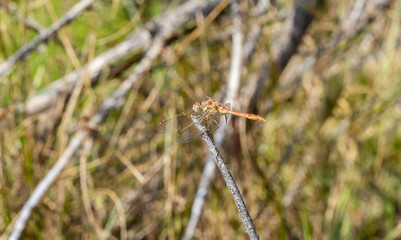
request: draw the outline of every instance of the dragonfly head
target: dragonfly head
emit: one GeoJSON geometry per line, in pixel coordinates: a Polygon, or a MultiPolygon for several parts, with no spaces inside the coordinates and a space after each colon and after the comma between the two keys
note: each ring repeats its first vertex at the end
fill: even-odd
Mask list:
{"type": "Polygon", "coordinates": [[[196,102],[193,106],[193,110],[196,112],[200,112],[202,110],[201,105],[201,103],[200,102],[196,102]]]}

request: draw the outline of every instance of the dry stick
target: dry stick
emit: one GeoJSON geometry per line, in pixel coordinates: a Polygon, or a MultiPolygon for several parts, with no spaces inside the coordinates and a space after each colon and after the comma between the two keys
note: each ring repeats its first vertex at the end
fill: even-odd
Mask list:
{"type": "MultiPolygon", "coordinates": [[[[215,166],[212,162],[210,156],[206,163],[197,192],[196,197],[193,204],[191,212],[191,216],[183,239],[187,240],[191,238],[200,216],[205,197],[210,184],[210,180],[214,172],[215,166]]],[[[219,128],[216,134],[217,141],[216,141],[218,145],[220,145],[224,137],[226,126],[227,125],[223,125],[223,127],[219,128]]],[[[251,51],[247,48],[244,53],[245,61],[250,61],[246,58],[251,55],[251,51]]],[[[266,5],[263,10],[267,12],[267,4],[262,0],[261,3],[257,6],[262,5],[260,6],[266,5]]],[[[233,41],[233,53],[236,49],[234,43],[238,41],[233,41]]],[[[284,53],[289,53],[285,51],[279,52],[284,55],[284,53]]],[[[230,77],[237,75],[235,74],[230,74],[230,77]]],[[[229,81],[230,84],[237,81],[229,81]]],[[[237,88],[233,87],[230,89],[233,90],[237,88]]],[[[231,69],[235,68],[232,64],[231,69]]],[[[291,41],[289,45],[292,45],[291,41]]],[[[258,93],[255,91],[255,95],[258,93]]],[[[230,96],[233,96],[231,92],[230,96]]],[[[278,58],[283,58],[279,56],[278,58]]]]}
{"type": "Polygon", "coordinates": [[[60,30],[64,26],[69,23],[78,16],[93,3],[94,0],[81,0],[68,11],[65,16],[55,23],[49,28],[46,30],[41,32],[38,37],[37,37],[27,44],[22,47],[14,54],[10,57],[4,62],[0,64],[0,84],[2,79],[10,73],[14,65],[20,60],[25,57],[37,47],[41,43],[47,40],[60,30]]]}
{"type": "MultiPolygon", "coordinates": [[[[267,22],[265,16],[270,6],[269,0],[259,0],[256,5],[251,11],[251,16],[254,20],[251,26],[247,27],[250,29],[243,45],[243,52],[242,56],[244,68],[247,69],[249,66],[256,52],[257,42],[262,31],[263,26],[267,22]]],[[[249,79],[243,88],[240,106],[245,106],[245,104],[249,105],[249,102],[251,98],[250,93],[255,93],[256,81],[249,79]]],[[[239,123],[240,135],[240,145],[243,150],[244,158],[250,162],[251,157],[250,158],[248,144],[246,140],[246,133],[245,122],[242,118],[239,123]]],[[[257,78],[254,79],[257,80],[257,78]]]]}
{"type": "MultiPolygon", "coordinates": [[[[24,16],[24,24],[28,29],[32,30],[37,33],[43,33],[47,30],[43,27],[33,19],[27,16],[24,16]]],[[[6,4],[0,3],[0,7],[5,8],[6,11],[13,15],[16,14],[17,16],[21,15],[21,14],[17,8],[16,9],[15,5],[10,4],[6,4]]]]}
{"type": "Polygon", "coordinates": [[[14,227],[10,236],[9,240],[15,240],[19,238],[21,233],[25,227],[26,223],[30,216],[33,208],[38,204],[43,195],[54,181],[65,166],[71,158],[78,150],[85,136],[84,132],[80,131],[73,138],[64,152],[59,158],[56,163],[41,182],[40,182],[31,196],[25,204],[20,213],[15,223],[14,227]]]}
{"type": "Polygon", "coordinates": [[[266,63],[266,66],[260,71],[257,84],[258,86],[254,91],[248,107],[254,105],[259,96],[265,88],[267,80],[272,76],[278,78],[296,51],[303,37],[314,18],[315,5],[317,4],[315,0],[295,0],[291,14],[287,19],[281,35],[273,44],[272,50],[274,51],[273,58],[274,66],[270,63],[266,63]]]}
{"type": "Polygon", "coordinates": [[[227,93],[226,100],[230,102],[234,102],[237,95],[240,83],[242,64],[243,39],[242,28],[242,23],[239,0],[231,0],[231,8],[233,12],[232,14],[233,22],[233,28],[232,41],[233,41],[231,62],[230,66],[230,70],[228,80],[227,93]]]}
{"type": "Polygon", "coordinates": [[[83,204],[83,208],[86,214],[86,219],[88,220],[89,224],[93,228],[96,235],[98,239],[100,239],[102,235],[102,229],[97,222],[94,214],[92,208],[90,201],[88,187],[87,174],[87,157],[89,152],[92,147],[93,143],[93,138],[86,139],[89,139],[85,141],[82,146],[83,150],[80,154],[79,161],[79,168],[80,172],[79,176],[81,191],[81,199],[83,204]]]}
{"type": "MultiPolygon", "coordinates": [[[[229,102],[233,102],[238,92],[240,81],[242,62],[242,51],[243,47],[242,44],[243,35],[241,29],[242,24],[240,11],[239,0],[233,0],[231,3],[231,7],[233,11],[233,40],[231,64],[228,80],[227,93],[226,100],[229,102]]],[[[209,155],[202,173],[200,182],[191,210],[191,215],[184,235],[182,239],[187,240],[192,239],[198,222],[200,217],[202,208],[204,204],[205,198],[210,185],[211,179],[215,171],[215,166],[211,155],[209,155]]],[[[216,145],[220,147],[225,135],[227,126],[224,124],[216,131],[216,145]]]]}
{"type": "Polygon", "coordinates": [[[252,58],[256,50],[257,42],[258,39],[262,31],[262,28],[265,23],[265,19],[260,19],[262,16],[266,14],[269,7],[269,3],[268,0],[259,0],[254,9],[252,9],[251,13],[253,18],[257,19],[253,25],[248,29],[250,29],[246,40],[245,40],[243,53],[243,57],[244,65],[248,65],[252,58]]]}
{"type": "MultiPolygon", "coordinates": [[[[188,240],[192,239],[202,211],[206,195],[208,191],[213,173],[214,175],[216,165],[214,163],[211,155],[209,155],[204,167],[194,201],[193,202],[191,210],[191,215],[187,225],[185,233],[182,240],[188,240]]],[[[226,125],[222,125],[222,126],[218,128],[216,135],[216,145],[220,146],[224,138],[226,130],[226,125]]]]}
{"type": "Polygon", "coordinates": [[[76,84],[82,81],[81,76],[83,70],[94,81],[99,75],[103,69],[118,61],[127,57],[142,49],[147,49],[154,38],[160,35],[161,32],[170,31],[178,32],[179,29],[189,22],[195,19],[196,12],[201,12],[207,14],[220,2],[217,0],[192,0],[187,2],[151,21],[141,28],[136,31],[126,40],[118,44],[95,58],[81,69],[70,73],[52,83],[48,86],[40,93],[30,98],[25,105],[26,112],[29,114],[37,114],[49,108],[54,107],[60,97],[71,94],[76,84]]]}
{"type": "MultiPolygon", "coordinates": [[[[33,209],[39,202],[43,195],[56,179],[62,170],[81,146],[84,140],[88,135],[88,131],[85,129],[78,131],[68,145],[66,149],[45,177],[38,185],[33,193],[23,207],[15,223],[13,230],[9,239],[14,240],[18,239],[23,230],[24,229],[33,209]]],[[[145,56],[136,67],[133,74],[128,77],[122,84],[112,95],[112,96],[105,100],[96,114],[92,116],[89,122],[89,129],[95,129],[105,118],[111,110],[121,107],[123,105],[125,97],[133,86],[140,78],[152,65],[154,61],[160,53],[162,49],[166,36],[165,35],[155,40],[151,47],[147,52],[145,56]]]]}
{"type": "MultiPolygon", "coordinates": [[[[316,64],[317,58],[320,62],[325,56],[329,55],[333,57],[331,53],[336,51],[340,42],[346,41],[353,37],[374,20],[376,16],[377,16],[387,9],[394,0],[379,0],[377,1],[369,2],[367,6],[365,7],[364,12],[360,12],[361,4],[360,2],[356,2],[348,19],[345,20],[339,30],[334,36],[326,48],[316,56],[309,56],[304,63],[304,67],[301,67],[296,75],[301,76],[316,64]]],[[[294,145],[300,141],[306,126],[311,117],[311,113],[318,111],[315,105],[320,96],[311,96],[300,119],[302,120],[296,127],[295,133],[290,144],[286,146],[286,152],[281,159],[279,165],[269,179],[268,184],[270,186],[274,184],[275,180],[284,164],[286,164],[292,153],[294,145]]],[[[292,203],[294,195],[299,191],[300,182],[306,173],[303,165],[299,170],[295,179],[292,183],[289,189],[285,194],[282,202],[285,207],[289,207],[292,203]]],[[[325,63],[323,67],[331,64],[325,63]]]]}
{"type": "Polygon", "coordinates": [[[221,173],[226,183],[237,206],[246,229],[246,231],[251,239],[259,239],[257,234],[251,217],[248,211],[245,203],[235,182],[226,164],[217,147],[214,143],[209,133],[207,132],[205,127],[201,125],[195,116],[191,116],[192,120],[193,121],[201,136],[203,141],[205,142],[211,154],[214,158],[215,162],[221,173]]]}
{"type": "MultiPolygon", "coordinates": [[[[184,235],[183,238],[188,240],[192,238],[199,219],[206,194],[209,187],[211,177],[214,173],[215,169],[215,165],[210,155],[206,163],[204,169],[197,192],[196,197],[192,206],[191,212],[191,216],[184,235]]],[[[226,6],[225,1],[221,1],[210,13],[207,17],[205,21],[205,26],[209,25],[220,13],[226,6]]],[[[225,134],[226,125],[222,125],[216,132],[216,142],[219,147],[224,138],[225,134]]],[[[183,44],[187,46],[193,40],[200,35],[200,30],[195,30],[185,39],[183,44]]],[[[129,206],[131,202],[135,201],[135,199],[140,195],[136,189],[135,192],[125,200],[125,206],[129,206]]],[[[177,50],[177,55],[182,55],[184,50],[177,50]]],[[[145,184],[143,182],[142,186],[145,184]]],[[[147,182],[148,180],[144,181],[147,182]]]]}
{"type": "MultiPolygon", "coordinates": [[[[340,42],[346,41],[353,37],[375,19],[379,15],[387,9],[394,0],[377,0],[375,1],[369,2],[362,13],[354,13],[354,11],[360,12],[360,3],[356,2],[352,12],[342,25],[332,39],[328,46],[315,56],[309,56],[303,63],[304,67],[301,67],[296,75],[301,76],[315,65],[322,61],[328,56],[333,59],[333,52],[337,51],[340,42]],[[352,28],[346,27],[352,24],[352,28]],[[354,15],[360,16],[357,19],[354,15]]],[[[297,125],[296,131],[290,143],[285,147],[286,149],[285,153],[281,159],[277,168],[269,179],[269,187],[275,182],[276,177],[284,164],[288,161],[292,153],[294,145],[298,143],[305,130],[306,123],[301,123],[297,125]]],[[[320,67],[325,68],[330,65],[330,62],[326,62],[320,67]]],[[[309,112],[305,111],[303,112],[307,113],[309,112]]]]}
{"type": "Polygon", "coordinates": [[[278,52],[275,62],[277,74],[280,75],[288,63],[291,58],[295,53],[300,43],[308,28],[312,22],[314,18],[315,5],[317,4],[315,0],[297,0],[294,4],[292,13],[286,24],[284,33],[278,41],[278,47],[277,45],[278,52]]]}

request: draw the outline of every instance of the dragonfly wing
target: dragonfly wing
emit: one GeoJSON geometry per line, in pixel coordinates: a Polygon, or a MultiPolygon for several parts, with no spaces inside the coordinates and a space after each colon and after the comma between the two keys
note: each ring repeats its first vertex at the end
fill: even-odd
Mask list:
{"type": "MultiPolygon", "coordinates": [[[[186,117],[185,120],[185,124],[183,124],[183,127],[178,129],[177,140],[178,143],[187,143],[192,141],[196,139],[200,136],[199,132],[195,126],[195,125],[191,118],[190,117],[186,117]]],[[[202,115],[200,114],[195,114],[193,115],[198,118],[199,121],[202,117],[202,115]]]]}
{"type": "MultiPolygon", "coordinates": [[[[177,132],[177,143],[187,143],[199,138],[200,135],[191,118],[190,119],[191,114],[180,114],[175,117],[171,119],[160,122],[158,126],[158,132],[177,132]]],[[[219,113],[197,114],[191,112],[192,115],[196,116],[199,122],[204,126],[205,126],[209,133],[213,132],[221,125],[220,119],[224,116],[219,113]]]]}
{"type": "Polygon", "coordinates": [[[206,116],[201,119],[200,118],[200,123],[207,128],[207,129],[209,133],[213,133],[223,122],[220,120],[225,117],[224,116],[217,112],[215,113],[213,113],[206,116]]]}
{"type": "Polygon", "coordinates": [[[224,103],[224,107],[225,107],[230,110],[233,110],[231,108],[231,104],[230,103],[226,103],[225,105],[224,103]]]}
{"type": "MultiPolygon", "coordinates": [[[[231,108],[231,104],[230,103],[226,103],[225,105],[224,103],[224,107],[230,110],[233,110],[231,108]]],[[[231,115],[232,114],[226,114],[224,115],[225,121],[227,123],[231,115]]]]}
{"type": "Polygon", "coordinates": [[[178,133],[176,141],[180,144],[184,143],[188,143],[191,142],[200,137],[200,133],[199,132],[196,128],[194,124],[193,124],[189,126],[184,130],[178,133]]]}
{"type": "MultiPolygon", "coordinates": [[[[219,120],[224,116],[219,113],[217,112],[218,113],[213,113],[206,115],[201,115],[203,114],[196,115],[197,118],[200,123],[206,128],[209,133],[213,133],[223,122],[219,120]]],[[[200,137],[200,133],[193,122],[192,123],[188,125],[185,129],[182,129],[179,133],[177,137],[177,142],[180,143],[187,143],[192,141],[200,137]]]]}
{"type": "MultiPolygon", "coordinates": [[[[211,133],[215,131],[220,125],[219,120],[221,116],[219,113],[215,113],[206,115],[198,114],[200,115],[195,115],[200,123],[207,129],[209,133],[211,133]]],[[[187,143],[192,141],[200,137],[200,133],[193,122],[192,123],[188,125],[178,133],[177,138],[177,142],[180,143],[187,143]]]]}
{"type": "Polygon", "coordinates": [[[158,126],[157,128],[159,132],[167,132],[180,131],[190,124],[192,123],[192,121],[190,117],[190,115],[187,115],[182,113],[180,114],[175,116],[174,118],[161,121],[158,126]]]}
{"type": "Polygon", "coordinates": [[[199,133],[194,125],[193,121],[192,120],[189,115],[184,114],[180,114],[171,119],[161,121],[158,126],[158,131],[161,132],[176,132],[177,134],[177,143],[187,143],[192,141],[199,137],[199,133]]]}
{"type": "Polygon", "coordinates": [[[173,131],[174,127],[172,127],[177,125],[177,122],[176,124],[175,119],[171,119],[167,120],[164,120],[159,123],[157,127],[157,130],[160,132],[166,132],[173,131]]]}

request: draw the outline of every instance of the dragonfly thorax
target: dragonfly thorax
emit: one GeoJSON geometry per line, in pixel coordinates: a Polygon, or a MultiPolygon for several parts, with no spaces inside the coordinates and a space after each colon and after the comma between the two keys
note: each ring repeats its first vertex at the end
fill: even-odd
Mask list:
{"type": "Polygon", "coordinates": [[[196,102],[193,106],[193,110],[197,113],[208,113],[219,112],[219,105],[216,101],[212,100],[207,100],[209,101],[200,102],[196,102]]]}

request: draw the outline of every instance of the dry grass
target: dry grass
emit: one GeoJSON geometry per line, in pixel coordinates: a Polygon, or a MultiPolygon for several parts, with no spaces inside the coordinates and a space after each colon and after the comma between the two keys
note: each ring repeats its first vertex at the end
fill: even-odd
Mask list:
{"type": "MultiPolygon", "coordinates": [[[[254,18],[247,14],[253,7],[253,0],[241,3],[244,37],[246,41],[252,27],[261,22],[261,35],[257,39],[254,56],[244,63],[237,103],[232,103],[234,109],[251,112],[265,117],[267,121],[263,123],[231,117],[225,139],[220,149],[243,195],[261,239],[400,239],[401,175],[401,130],[400,126],[401,56],[400,38],[401,3],[394,0],[389,9],[371,8],[373,1],[368,1],[358,16],[357,5],[366,1],[343,1],[326,1],[313,10],[315,16],[295,53],[283,71],[270,71],[255,92],[256,81],[268,66],[274,68],[281,37],[286,32],[285,23],[293,8],[287,1],[279,1],[261,17],[254,18]],[[352,23],[352,16],[357,16],[357,21],[352,23]]],[[[93,141],[88,137],[80,150],[68,164],[34,210],[23,233],[25,239],[117,239],[126,237],[130,239],[174,239],[183,237],[208,151],[200,140],[188,144],[176,145],[174,134],[157,134],[156,129],[158,122],[190,107],[195,102],[209,96],[217,99],[225,93],[231,57],[231,20],[229,4],[216,19],[198,15],[196,21],[179,30],[169,39],[159,57],[128,94],[122,107],[111,111],[103,123],[95,130],[93,141]]],[[[28,99],[56,79],[82,67],[101,53],[125,39],[135,29],[140,29],[152,18],[177,7],[179,1],[164,3],[157,1],[96,1],[90,9],[15,66],[14,70],[0,82],[0,232],[7,238],[22,207],[38,184],[64,151],[77,129],[87,129],[89,119],[99,108],[103,100],[110,96],[133,71],[146,47],[104,69],[97,82],[92,84],[89,78],[76,87],[67,101],[63,98],[50,110],[37,114],[26,114],[23,108],[28,99]]],[[[23,21],[30,17],[42,26],[48,26],[70,9],[76,1],[19,1],[2,3],[0,10],[0,62],[4,61],[37,34],[23,21]]],[[[236,207],[221,176],[215,173],[195,235],[196,239],[243,239],[247,237],[236,207]]]]}

